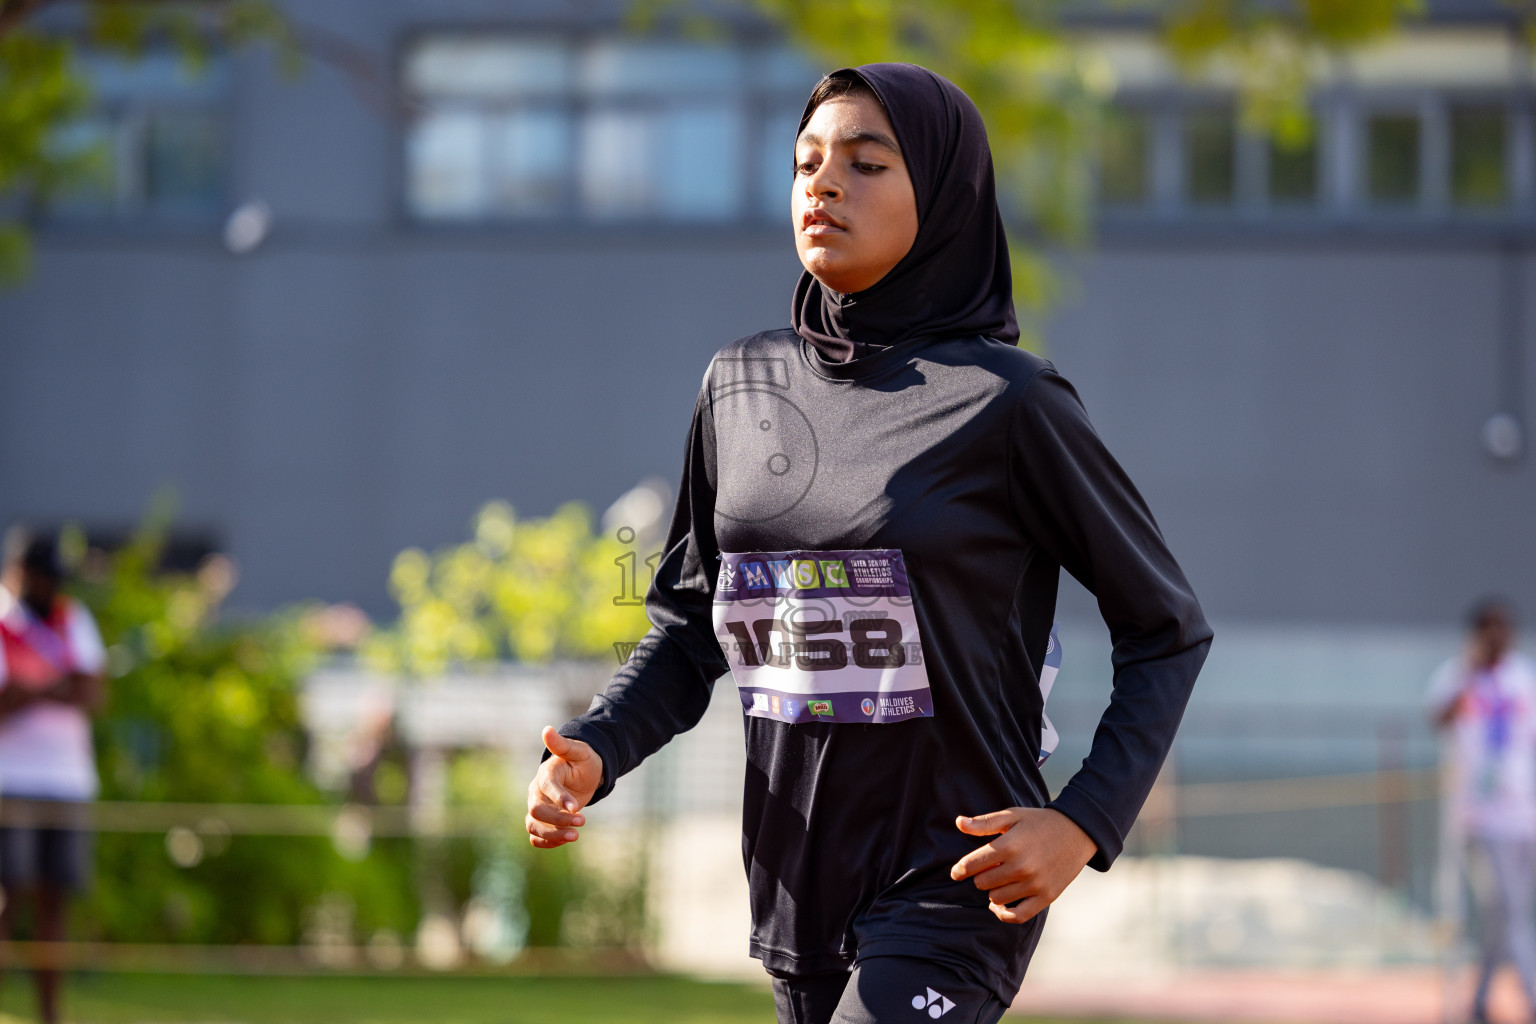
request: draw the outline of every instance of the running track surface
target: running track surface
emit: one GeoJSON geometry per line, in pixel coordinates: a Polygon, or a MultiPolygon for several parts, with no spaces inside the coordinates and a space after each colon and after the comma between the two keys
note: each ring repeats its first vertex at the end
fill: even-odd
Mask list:
{"type": "MultiPolygon", "coordinates": [[[[1472,981],[1470,974],[1460,975],[1455,987],[1454,1011],[1447,1017],[1444,977],[1433,969],[1419,967],[1367,972],[1195,972],[1156,978],[1116,981],[1103,979],[1053,983],[1049,978],[1027,979],[1011,1013],[1028,1017],[1107,1019],[1171,1022],[1258,1022],[1262,1024],[1437,1024],[1465,1022],[1472,981]]],[[[1507,970],[1497,981],[1490,1014],[1495,1024],[1530,1021],[1515,979],[1507,970]]]]}

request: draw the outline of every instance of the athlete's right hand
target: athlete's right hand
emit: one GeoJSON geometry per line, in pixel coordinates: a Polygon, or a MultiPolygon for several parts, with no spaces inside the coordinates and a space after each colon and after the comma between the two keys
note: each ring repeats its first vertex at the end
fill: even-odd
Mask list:
{"type": "Polygon", "coordinates": [[[543,849],[552,849],[578,839],[577,829],[586,822],[580,811],[591,799],[602,780],[602,759],[587,743],[562,736],[553,727],[545,726],[542,735],[543,742],[552,755],[541,763],[529,787],[528,808],[525,824],[532,846],[543,849]]]}

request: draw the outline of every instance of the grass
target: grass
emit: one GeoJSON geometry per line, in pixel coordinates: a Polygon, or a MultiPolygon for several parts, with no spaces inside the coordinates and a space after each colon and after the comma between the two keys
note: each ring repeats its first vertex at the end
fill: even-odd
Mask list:
{"type": "MultiPolygon", "coordinates": [[[[97,974],[72,978],[65,994],[64,1015],[71,1024],[428,1024],[517,1024],[552,1021],[574,1024],[773,1024],[773,999],[766,986],[708,983],[667,976],[571,978],[491,977],[316,976],[302,977],[120,974],[97,974]]],[[[0,1021],[7,1024],[36,1019],[29,979],[12,975],[0,990],[0,1021]]]]}
{"type": "MultiPolygon", "coordinates": [[[[665,975],[578,977],[352,976],[332,975],[282,976],[105,973],[71,976],[65,993],[64,1016],[72,1024],[526,1024],[775,1024],[774,1006],[768,985],[712,983],[665,975]]],[[[36,1019],[30,979],[9,973],[0,989],[0,1024],[27,1024],[36,1019]]],[[[1023,1024],[1067,1024],[1061,1021],[1009,1018],[1023,1024]]]]}

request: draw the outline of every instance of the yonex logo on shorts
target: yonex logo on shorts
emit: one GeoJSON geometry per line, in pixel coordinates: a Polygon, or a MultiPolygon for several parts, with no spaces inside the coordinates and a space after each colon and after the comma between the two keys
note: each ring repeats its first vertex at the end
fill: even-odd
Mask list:
{"type": "Polygon", "coordinates": [[[921,1010],[926,1009],[929,1017],[936,1019],[947,1013],[956,1006],[954,1002],[938,993],[931,988],[926,988],[926,999],[922,994],[912,997],[912,1005],[914,1009],[921,1010]]]}

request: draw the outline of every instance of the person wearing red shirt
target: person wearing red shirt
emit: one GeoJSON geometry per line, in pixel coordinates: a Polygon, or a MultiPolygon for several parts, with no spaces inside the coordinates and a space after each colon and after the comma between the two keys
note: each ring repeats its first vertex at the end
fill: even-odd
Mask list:
{"type": "MultiPolygon", "coordinates": [[[[64,574],[53,538],[14,531],[8,539],[4,569],[0,576],[0,884],[6,897],[0,915],[0,938],[8,939],[18,905],[29,901],[33,907],[36,939],[45,944],[64,940],[68,896],[88,884],[90,848],[87,815],[98,788],[89,718],[103,700],[105,653],[97,627],[87,608],[61,591],[64,574]]],[[[41,1019],[47,1024],[60,1021],[57,955],[46,948],[34,965],[41,1019]]]]}

